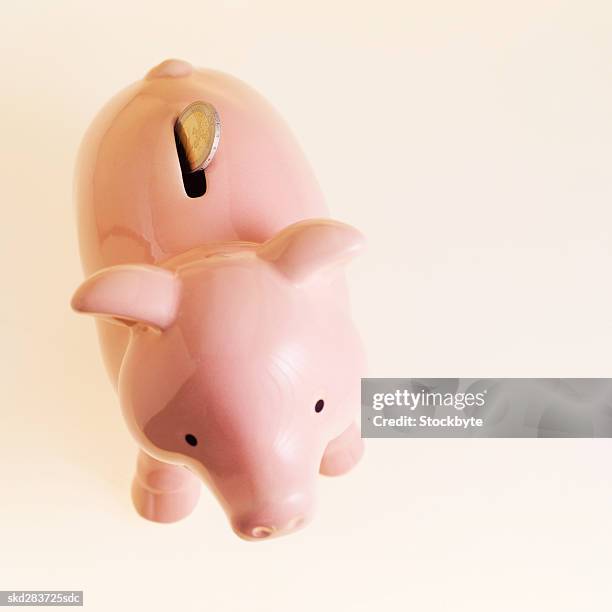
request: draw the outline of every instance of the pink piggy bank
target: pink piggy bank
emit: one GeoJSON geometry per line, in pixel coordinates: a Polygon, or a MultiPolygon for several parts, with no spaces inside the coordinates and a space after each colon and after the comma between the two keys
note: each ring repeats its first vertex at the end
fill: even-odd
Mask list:
{"type": "Polygon", "coordinates": [[[251,540],[289,533],[306,524],[313,514],[317,474],[340,475],[354,466],[364,450],[355,420],[364,365],[363,349],[350,317],[342,266],[362,248],[363,238],[353,227],[325,218],[326,208],[312,172],[288,129],[269,104],[246,84],[220,72],[193,69],[187,62],[170,59],[150,71],[146,78],[123,91],[104,108],[85,136],[79,156],[76,180],[81,254],[87,278],[71,300],[74,310],[95,315],[105,363],[118,392],[125,420],[140,449],[131,493],[136,509],[147,520],[173,522],[189,515],[198,500],[201,480],[216,494],[238,536],[251,540]],[[207,167],[186,175],[180,163],[174,128],[178,115],[196,100],[216,108],[221,134],[215,155],[207,167]]]}

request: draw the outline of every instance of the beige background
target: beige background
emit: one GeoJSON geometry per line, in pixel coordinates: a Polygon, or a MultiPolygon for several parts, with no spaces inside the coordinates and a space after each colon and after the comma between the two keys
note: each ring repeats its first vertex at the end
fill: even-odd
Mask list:
{"type": "Polygon", "coordinates": [[[99,358],[92,321],[72,314],[66,304],[80,278],[71,188],[74,153],[88,121],[108,97],[164,58],[173,56],[234,73],[261,90],[289,120],[315,167],[335,217],[365,229],[371,249],[351,270],[355,315],[369,349],[372,376],[611,376],[611,313],[612,10],[608,1],[329,2],[82,2],[4,2],[0,13],[2,241],[0,464],[0,589],[84,589],[88,610],[330,611],[334,610],[599,611],[610,610],[612,550],[612,449],[609,441],[371,440],[364,463],[347,478],[321,481],[320,512],[310,528],[291,537],[258,544],[238,541],[208,493],[191,519],[169,527],[144,522],[132,510],[128,492],[135,452],[99,358]]]}

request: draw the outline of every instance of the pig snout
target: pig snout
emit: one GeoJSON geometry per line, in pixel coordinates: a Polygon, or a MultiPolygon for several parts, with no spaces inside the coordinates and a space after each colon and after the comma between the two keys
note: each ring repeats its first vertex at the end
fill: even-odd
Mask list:
{"type": "Polygon", "coordinates": [[[269,504],[264,504],[252,511],[232,518],[232,528],[241,538],[249,540],[259,540],[289,534],[298,530],[304,526],[310,521],[313,510],[309,495],[295,494],[269,504]]]}

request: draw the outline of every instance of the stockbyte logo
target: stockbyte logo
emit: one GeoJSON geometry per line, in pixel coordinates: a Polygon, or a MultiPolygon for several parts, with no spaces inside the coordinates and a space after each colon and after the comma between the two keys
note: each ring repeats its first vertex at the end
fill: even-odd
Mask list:
{"type": "Polygon", "coordinates": [[[361,401],[362,407],[361,430],[363,437],[522,437],[612,437],[612,379],[434,379],[364,378],[361,387],[361,401]]]}

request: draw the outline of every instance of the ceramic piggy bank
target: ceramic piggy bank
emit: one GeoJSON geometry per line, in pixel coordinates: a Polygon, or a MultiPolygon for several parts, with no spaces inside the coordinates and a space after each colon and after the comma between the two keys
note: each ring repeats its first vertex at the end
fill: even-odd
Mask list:
{"type": "MultiPolygon", "coordinates": [[[[313,512],[317,474],[336,475],[349,471],[362,455],[362,441],[355,422],[364,364],[363,349],[350,317],[342,267],[363,247],[362,235],[352,227],[326,218],[326,208],[311,170],[287,127],[264,99],[241,81],[219,72],[195,69],[184,61],[168,60],[150,71],[144,79],[122,92],[103,109],[85,136],[77,166],[76,187],[81,255],[87,278],[71,300],[74,310],[95,315],[105,364],[117,388],[124,417],[139,447],[132,493],[135,508],[144,518],[165,523],[187,517],[198,500],[201,480],[208,485],[224,508],[236,534],[251,541],[291,532],[308,522],[313,512]],[[195,102],[205,103],[216,123],[205,126],[216,138],[205,168],[186,168],[177,139],[177,118],[195,102]]],[[[190,137],[199,138],[198,125],[190,137]]]]}

